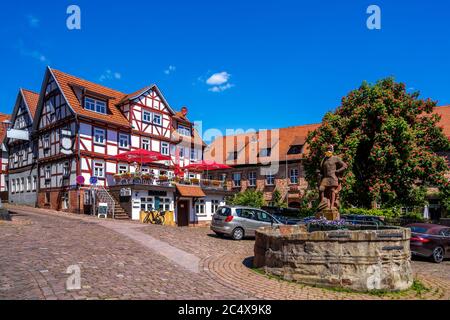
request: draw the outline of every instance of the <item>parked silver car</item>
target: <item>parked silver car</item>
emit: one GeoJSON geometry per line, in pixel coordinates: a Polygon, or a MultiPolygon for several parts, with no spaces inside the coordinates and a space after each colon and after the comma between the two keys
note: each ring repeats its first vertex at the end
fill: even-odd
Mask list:
{"type": "Polygon", "coordinates": [[[219,208],[212,218],[211,230],[220,236],[227,235],[225,236],[230,236],[235,240],[240,240],[248,236],[254,236],[257,229],[263,227],[282,224],[277,218],[262,210],[248,207],[238,206],[224,206],[219,208]]]}

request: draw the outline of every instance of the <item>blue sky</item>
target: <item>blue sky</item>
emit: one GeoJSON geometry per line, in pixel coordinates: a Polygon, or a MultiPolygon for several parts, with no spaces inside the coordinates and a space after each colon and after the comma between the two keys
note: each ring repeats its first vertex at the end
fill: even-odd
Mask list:
{"type": "Polygon", "coordinates": [[[420,90],[423,96],[438,100],[441,105],[450,104],[450,5],[447,0],[421,1],[402,0],[308,1],[256,1],[250,0],[204,1],[79,1],[15,1],[3,2],[0,12],[1,60],[0,112],[11,112],[19,86],[39,91],[46,65],[127,93],[152,83],[157,83],[174,109],[179,109],[184,105],[188,106],[190,120],[203,120],[203,128],[256,128],[273,128],[320,122],[324,113],[338,106],[342,97],[365,80],[372,82],[387,76],[394,76],[412,90],[420,90]],[[81,30],[71,31],[66,28],[66,8],[74,3],[82,9],[81,30]],[[381,7],[382,13],[382,30],[368,30],[366,8],[373,3],[381,7]]]}

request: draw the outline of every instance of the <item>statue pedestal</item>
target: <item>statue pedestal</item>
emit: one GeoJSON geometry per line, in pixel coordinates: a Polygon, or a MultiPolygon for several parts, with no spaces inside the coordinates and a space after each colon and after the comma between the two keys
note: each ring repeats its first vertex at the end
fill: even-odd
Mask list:
{"type": "Polygon", "coordinates": [[[334,208],[332,209],[324,209],[316,213],[316,218],[319,219],[323,217],[330,221],[340,220],[340,214],[338,209],[334,208]]]}

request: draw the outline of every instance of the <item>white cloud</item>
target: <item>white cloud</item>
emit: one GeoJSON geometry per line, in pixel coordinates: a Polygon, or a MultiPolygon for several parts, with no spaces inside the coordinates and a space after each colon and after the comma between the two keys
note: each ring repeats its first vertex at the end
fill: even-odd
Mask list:
{"type": "Polygon", "coordinates": [[[107,80],[120,80],[122,77],[121,73],[117,72],[113,72],[112,70],[108,69],[99,77],[99,79],[102,83],[103,82],[107,80]]]}
{"type": "Polygon", "coordinates": [[[176,71],[176,67],[172,65],[171,65],[167,68],[169,69],[164,70],[164,72],[166,75],[170,75],[172,73],[176,71]]]}
{"type": "Polygon", "coordinates": [[[217,86],[218,85],[222,85],[228,82],[231,76],[229,73],[225,72],[219,72],[221,73],[216,73],[211,76],[206,82],[209,85],[217,86]]]}
{"type": "Polygon", "coordinates": [[[29,26],[33,28],[35,28],[39,27],[40,22],[39,18],[36,17],[36,16],[29,14],[31,15],[27,15],[27,17],[26,17],[28,21],[29,26]]]}
{"type": "Polygon", "coordinates": [[[214,86],[209,89],[210,92],[216,92],[214,93],[222,92],[226,90],[230,89],[235,86],[234,85],[229,83],[224,84],[226,85],[218,86],[214,86]]]}
{"type": "Polygon", "coordinates": [[[225,72],[216,73],[211,76],[206,80],[206,84],[210,86],[211,86],[208,90],[208,91],[216,93],[225,91],[235,86],[235,85],[229,82],[231,78],[231,74],[228,74],[230,73],[223,71],[225,72]]]}

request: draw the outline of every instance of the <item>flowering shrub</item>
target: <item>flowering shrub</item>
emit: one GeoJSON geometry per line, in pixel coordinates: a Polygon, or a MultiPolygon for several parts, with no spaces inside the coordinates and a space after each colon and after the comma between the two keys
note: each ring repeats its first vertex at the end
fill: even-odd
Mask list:
{"type": "Polygon", "coordinates": [[[316,171],[319,167],[328,145],[333,144],[337,152],[349,166],[342,179],[341,202],[347,206],[370,208],[375,201],[387,207],[400,206],[420,206],[425,204],[427,188],[431,186],[439,189],[443,205],[450,209],[450,182],[445,177],[448,167],[444,159],[435,153],[450,150],[450,142],[439,126],[440,116],[432,112],[437,103],[429,99],[419,99],[419,92],[410,93],[406,89],[406,84],[396,83],[391,77],[379,81],[375,84],[364,83],[357,89],[352,91],[342,99],[341,106],[333,113],[326,114],[320,127],[309,134],[307,141],[310,150],[305,161],[305,167],[310,185],[317,185],[318,181],[316,171]]]}

